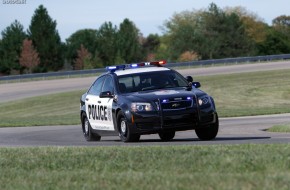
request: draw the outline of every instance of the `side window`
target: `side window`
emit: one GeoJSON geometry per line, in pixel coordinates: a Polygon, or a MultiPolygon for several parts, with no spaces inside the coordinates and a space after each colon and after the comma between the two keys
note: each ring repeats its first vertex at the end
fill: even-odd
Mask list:
{"type": "Polygon", "coordinates": [[[97,79],[91,87],[88,92],[90,94],[96,95],[99,96],[101,92],[101,90],[104,80],[106,77],[104,76],[102,77],[97,79]]]}
{"type": "Polygon", "coordinates": [[[102,92],[109,91],[113,93],[114,93],[114,87],[113,78],[111,76],[107,76],[109,77],[106,77],[102,90],[102,92]]]}
{"type": "Polygon", "coordinates": [[[140,85],[140,76],[136,75],[138,76],[127,76],[120,78],[119,79],[119,85],[125,86],[126,90],[120,90],[123,92],[132,92],[140,90],[138,88],[140,85]]]}

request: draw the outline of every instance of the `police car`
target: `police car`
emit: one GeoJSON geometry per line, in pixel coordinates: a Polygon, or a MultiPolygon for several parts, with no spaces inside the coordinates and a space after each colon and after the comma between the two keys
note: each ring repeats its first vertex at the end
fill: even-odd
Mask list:
{"type": "Polygon", "coordinates": [[[128,142],[139,141],[141,135],[152,134],[159,134],[161,141],[169,141],[173,139],[176,131],[194,130],[200,140],[211,140],[215,138],[218,132],[219,126],[218,116],[213,98],[197,88],[201,87],[199,82],[188,81],[180,74],[174,70],[164,67],[165,61],[119,65],[107,67],[108,72],[98,77],[94,82],[86,93],[81,96],[80,105],[80,116],[83,135],[87,141],[99,141],[101,136],[110,135],[118,135],[123,142],[128,142]]]}

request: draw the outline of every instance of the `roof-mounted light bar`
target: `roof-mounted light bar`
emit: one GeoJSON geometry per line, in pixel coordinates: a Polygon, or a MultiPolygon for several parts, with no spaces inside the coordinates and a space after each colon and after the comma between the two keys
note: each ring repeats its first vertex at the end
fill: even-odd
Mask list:
{"type": "Polygon", "coordinates": [[[136,63],[120,65],[112,66],[107,66],[106,69],[108,71],[115,72],[113,71],[119,70],[123,70],[131,68],[136,68],[146,66],[157,66],[159,67],[166,64],[166,61],[164,60],[161,61],[147,62],[136,63]]]}
{"type": "Polygon", "coordinates": [[[166,64],[166,61],[164,60],[160,60],[162,61],[150,62],[151,65],[161,66],[166,64]]]}
{"type": "Polygon", "coordinates": [[[117,65],[115,66],[107,66],[106,69],[108,71],[112,71],[116,70],[125,69],[126,67],[126,65],[117,65]]]}

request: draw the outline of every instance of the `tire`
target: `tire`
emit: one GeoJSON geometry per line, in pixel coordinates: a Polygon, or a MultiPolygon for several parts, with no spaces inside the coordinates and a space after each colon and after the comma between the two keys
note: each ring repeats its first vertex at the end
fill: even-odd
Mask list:
{"type": "Polygon", "coordinates": [[[82,129],[84,137],[86,140],[87,141],[99,141],[101,140],[101,136],[92,133],[92,129],[88,120],[85,114],[83,115],[82,124],[82,129]]]}
{"type": "Polygon", "coordinates": [[[216,117],[216,122],[212,124],[208,125],[210,126],[206,126],[199,128],[195,129],[195,132],[199,139],[205,141],[215,139],[216,135],[217,136],[219,128],[219,123],[218,116],[216,116],[217,118],[216,117]]]}
{"type": "Polygon", "coordinates": [[[132,134],[130,130],[130,127],[129,127],[126,119],[121,111],[120,111],[117,116],[118,120],[117,118],[118,124],[117,122],[119,133],[119,134],[121,141],[126,142],[135,142],[139,141],[140,137],[140,135],[136,134],[132,134]]]}
{"type": "Polygon", "coordinates": [[[175,135],[175,131],[171,131],[169,132],[161,132],[160,131],[159,136],[162,141],[169,141],[173,139],[175,135]]]}

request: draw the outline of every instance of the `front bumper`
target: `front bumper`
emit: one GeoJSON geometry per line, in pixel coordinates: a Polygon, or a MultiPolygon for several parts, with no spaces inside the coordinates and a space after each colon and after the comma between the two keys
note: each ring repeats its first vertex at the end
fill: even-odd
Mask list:
{"type": "Polygon", "coordinates": [[[196,129],[197,128],[207,126],[215,122],[216,122],[217,116],[216,112],[210,109],[206,110],[199,111],[196,109],[185,109],[187,110],[177,111],[156,112],[152,112],[148,113],[146,112],[140,113],[132,113],[127,116],[129,122],[128,123],[132,133],[145,134],[151,134],[160,132],[165,131],[180,131],[196,129]]]}

